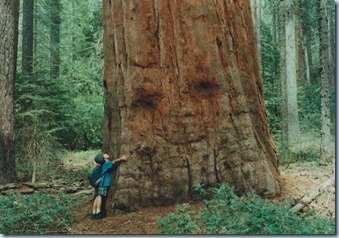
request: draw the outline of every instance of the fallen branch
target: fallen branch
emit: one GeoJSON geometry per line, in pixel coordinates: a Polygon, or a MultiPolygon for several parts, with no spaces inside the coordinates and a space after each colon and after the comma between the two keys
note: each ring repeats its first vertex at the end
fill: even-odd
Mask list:
{"type": "Polygon", "coordinates": [[[10,183],[8,184],[0,185],[0,191],[6,190],[13,189],[17,188],[17,185],[14,183],[10,183]]]}
{"type": "Polygon", "coordinates": [[[34,183],[36,184],[28,183],[16,183],[18,184],[13,183],[2,185],[0,185],[0,195],[7,195],[10,193],[33,194],[36,191],[44,191],[51,194],[56,193],[60,191],[62,191],[69,194],[74,194],[78,195],[83,194],[89,194],[93,193],[93,190],[86,190],[88,186],[84,186],[80,183],[75,183],[68,185],[67,185],[60,183],[56,184],[52,183],[46,183],[42,182],[40,183],[34,183]]]}
{"type": "Polygon", "coordinates": [[[295,213],[299,211],[314,200],[320,195],[324,192],[325,192],[328,187],[335,184],[335,175],[332,176],[332,177],[327,180],[322,184],[316,188],[317,189],[311,191],[302,197],[296,205],[289,210],[294,213],[295,213]]]}
{"type": "Polygon", "coordinates": [[[74,193],[74,195],[86,194],[86,195],[94,193],[93,192],[93,190],[84,190],[74,193]]]}
{"type": "Polygon", "coordinates": [[[50,186],[49,184],[44,182],[40,183],[33,183],[35,184],[28,182],[22,184],[25,185],[36,190],[39,189],[45,188],[49,188],[50,186]]]}
{"type": "Polygon", "coordinates": [[[69,226],[70,225],[65,224],[65,226],[67,230],[70,234],[84,234],[82,232],[74,230],[74,229],[69,226]]]}

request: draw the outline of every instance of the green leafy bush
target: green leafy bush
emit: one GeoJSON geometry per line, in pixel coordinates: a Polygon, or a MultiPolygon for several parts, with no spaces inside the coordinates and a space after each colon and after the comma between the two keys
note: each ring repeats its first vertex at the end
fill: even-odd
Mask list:
{"type": "Polygon", "coordinates": [[[178,204],[176,207],[176,213],[169,213],[166,217],[162,219],[158,216],[158,220],[161,226],[163,234],[186,234],[190,233],[195,230],[199,229],[199,228],[197,224],[194,220],[193,221],[191,215],[195,214],[195,212],[193,211],[186,211],[190,204],[178,204]]]}
{"type": "MultiPolygon", "coordinates": [[[[300,217],[290,212],[290,206],[287,202],[283,207],[253,194],[248,194],[241,197],[237,196],[234,192],[234,188],[222,183],[218,188],[212,188],[207,191],[213,195],[213,199],[203,201],[204,207],[195,215],[195,211],[187,211],[189,207],[188,204],[177,207],[176,213],[169,213],[163,218],[158,218],[162,232],[165,234],[243,234],[335,234],[335,225],[334,221],[327,218],[318,216],[300,217]]],[[[206,195],[206,192],[199,187],[197,189],[206,195]]]]}
{"type": "Polygon", "coordinates": [[[71,214],[68,206],[71,204],[72,200],[64,194],[52,195],[41,193],[35,193],[31,195],[22,195],[13,193],[6,196],[0,196],[0,234],[44,234],[53,232],[54,229],[62,230],[62,227],[71,222],[71,214]]]}

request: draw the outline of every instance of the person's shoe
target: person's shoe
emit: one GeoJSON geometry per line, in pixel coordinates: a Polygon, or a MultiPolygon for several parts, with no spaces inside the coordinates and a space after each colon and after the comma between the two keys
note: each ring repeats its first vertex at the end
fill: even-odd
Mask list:
{"type": "Polygon", "coordinates": [[[104,217],[102,213],[100,212],[96,214],[95,215],[95,219],[98,220],[103,218],[104,217]]]}
{"type": "Polygon", "coordinates": [[[96,214],[91,214],[91,219],[96,219],[96,214]]]}

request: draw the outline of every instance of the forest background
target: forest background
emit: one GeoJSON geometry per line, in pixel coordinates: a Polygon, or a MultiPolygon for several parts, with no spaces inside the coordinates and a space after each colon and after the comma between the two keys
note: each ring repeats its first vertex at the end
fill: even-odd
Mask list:
{"type": "MultiPolygon", "coordinates": [[[[18,54],[17,73],[15,87],[15,148],[16,174],[19,181],[41,181],[60,178],[59,164],[66,158],[79,157],[84,160],[90,160],[102,148],[102,137],[104,110],[103,73],[103,45],[102,2],[95,0],[78,1],[55,0],[40,0],[30,1],[20,1],[18,54]]],[[[321,160],[321,138],[323,125],[322,116],[322,98],[329,97],[330,140],[330,154],[334,156],[334,145],[336,105],[335,55],[336,51],[335,32],[335,1],[327,1],[329,64],[329,90],[327,95],[322,94],[321,61],[321,52],[324,42],[321,37],[321,17],[318,0],[295,0],[295,18],[296,76],[295,80],[296,88],[297,121],[290,121],[283,108],[285,97],[291,88],[284,87],[284,79],[282,75],[288,65],[282,63],[281,51],[284,43],[281,39],[281,24],[279,20],[279,8],[277,1],[267,0],[258,5],[258,1],[251,1],[257,43],[258,53],[263,81],[263,91],[269,127],[280,156],[279,166],[287,166],[296,162],[312,162],[316,167],[331,162],[321,160]],[[288,138],[285,128],[290,123],[297,123],[300,130],[293,138],[288,138]]],[[[80,171],[80,176],[87,174],[88,170],[80,171]]]]}

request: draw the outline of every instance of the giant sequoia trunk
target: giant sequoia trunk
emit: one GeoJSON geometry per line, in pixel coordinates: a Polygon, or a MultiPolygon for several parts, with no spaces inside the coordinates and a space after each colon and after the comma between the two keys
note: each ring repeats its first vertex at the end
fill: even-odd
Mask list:
{"type": "Polygon", "coordinates": [[[16,69],[17,51],[18,29],[18,17],[19,1],[17,0],[10,1],[4,0],[0,0],[0,76],[0,183],[5,183],[12,182],[16,179],[14,153],[14,136],[13,132],[14,118],[14,85],[16,69]]]}
{"type": "Polygon", "coordinates": [[[202,1],[176,0],[152,1],[110,0],[103,2],[105,64],[104,81],[106,95],[103,151],[107,152],[115,158],[126,153],[131,153],[131,160],[120,166],[113,174],[110,200],[113,210],[133,210],[143,206],[160,205],[188,200],[195,197],[194,187],[202,182],[211,185],[224,182],[235,185],[239,193],[252,191],[265,196],[273,196],[279,193],[277,162],[277,154],[267,126],[262,89],[262,80],[260,76],[249,2],[244,0],[232,1],[202,1]]]}

